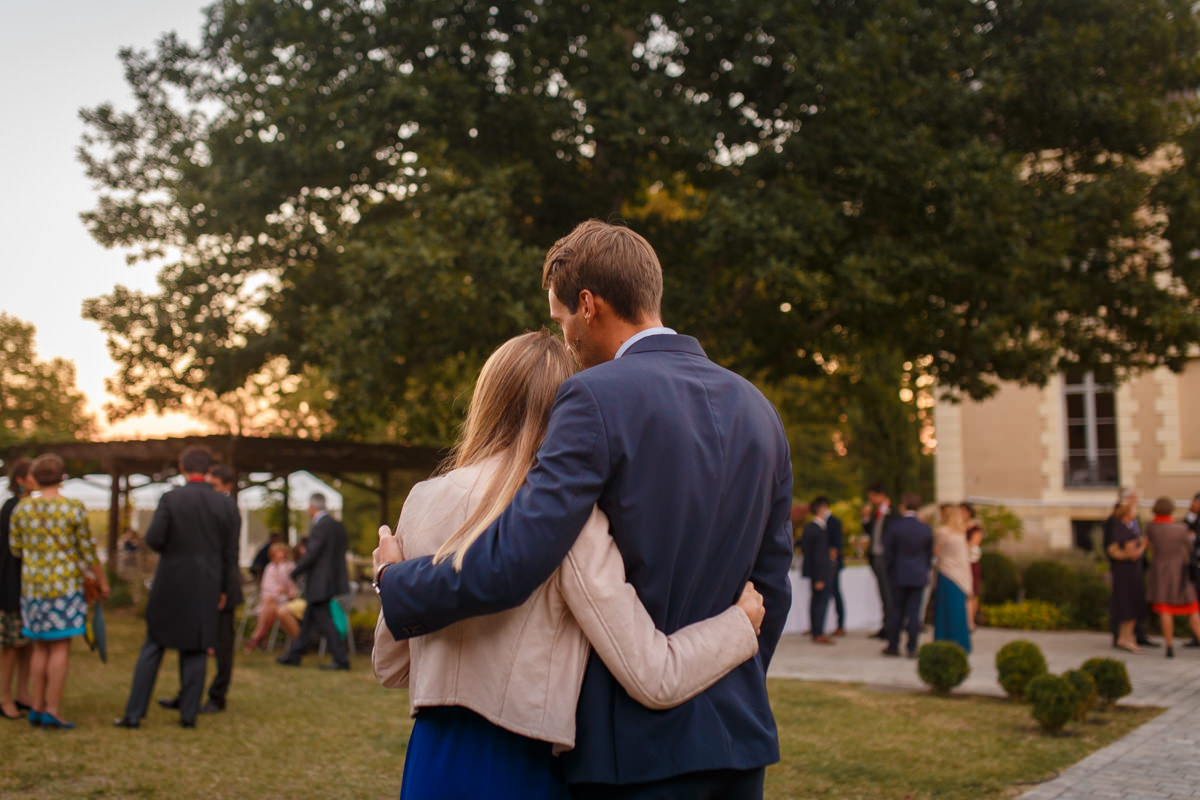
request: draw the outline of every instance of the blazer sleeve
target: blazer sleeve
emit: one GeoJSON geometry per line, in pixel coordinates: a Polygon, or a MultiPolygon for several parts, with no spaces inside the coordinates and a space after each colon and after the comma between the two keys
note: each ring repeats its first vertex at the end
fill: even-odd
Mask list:
{"type": "Polygon", "coordinates": [[[429,556],[392,564],[383,573],[380,590],[382,607],[389,629],[397,640],[423,634],[470,617],[497,612],[518,606],[557,570],[584,526],[608,478],[610,467],[605,427],[596,401],[586,384],[574,378],[560,386],[545,439],[538,453],[536,464],[506,510],[487,528],[466,552],[462,570],[456,571],[450,558],[435,565],[429,556]]]}
{"type": "Polygon", "coordinates": [[[408,687],[411,663],[410,649],[408,640],[395,640],[387,626],[381,609],[376,626],[372,651],[372,665],[375,676],[381,685],[387,688],[403,688],[408,687]]]}
{"type": "Polygon", "coordinates": [[[307,548],[304,554],[296,564],[291,573],[293,580],[298,576],[310,572],[320,558],[323,551],[328,545],[330,536],[323,519],[318,524],[314,525],[310,531],[307,548]]]}
{"type": "Polygon", "coordinates": [[[163,553],[169,540],[171,524],[171,517],[169,508],[170,500],[170,493],[162,497],[156,509],[144,538],[146,545],[152,550],[159,553],[163,553]]]}
{"type": "Polygon", "coordinates": [[[779,431],[781,454],[777,470],[771,510],[760,547],[748,578],[754,583],[756,590],[764,597],[765,613],[759,637],[759,655],[765,673],[781,635],[791,607],[791,585],[788,573],[793,555],[791,516],[793,482],[789,450],[780,424],[779,431]]]}
{"type": "Polygon", "coordinates": [[[828,537],[828,547],[837,550],[840,555],[843,550],[843,530],[841,522],[836,516],[831,515],[828,519],[827,523],[828,537]]]}
{"type": "Polygon", "coordinates": [[[887,519],[885,519],[882,533],[884,557],[885,569],[890,573],[892,570],[897,556],[895,542],[894,532],[889,524],[887,519]]]}
{"type": "Polygon", "coordinates": [[[648,708],[659,710],[673,707],[696,696],[755,654],[758,648],[757,636],[747,615],[735,605],[715,616],[680,629],[670,636],[658,631],[632,585],[627,582],[621,555],[608,530],[607,517],[596,508],[558,572],[560,589],[577,622],[608,669],[632,698],[648,708]]]}

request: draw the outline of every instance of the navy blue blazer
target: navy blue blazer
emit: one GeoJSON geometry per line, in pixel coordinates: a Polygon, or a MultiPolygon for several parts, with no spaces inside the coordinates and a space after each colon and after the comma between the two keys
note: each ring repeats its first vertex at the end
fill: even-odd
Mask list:
{"type": "Polygon", "coordinates": [[[830,539],[827,528],[822,526],[815,521],[811,521],[804,526],[801,544],[803,558],[802,567],[802,577],[809,577],[812,581],[828,583],[831,579],[832,563],[829,554],[830,546],[830,539]]]}
{"type": "Polygon", "coordinates": [[[826,528],[829,539],[829,547],[837,550],[836,565],[838,570],[844,568],[844,548],[843,527],[839,518],[832,513],[826,520],[826,528]]]}
{"type": "Polygon", "coordinates": [[[589,659],[577,711],[576,748],[563,756],[570,782],[627,783],[650,781],[701,770],[758,768],[779,760],[777,734],[764,679],[792,602],[787,570],[792,557],[791,507],[792,475],[787,442],[776,410],[750,382],[710,361],[694,337],[658,334],[636,342],[621,358],[580,372],[561,385],[538,462],[508,508],[467,551],[461,574],[447,560],[435,566],[427,556],[391,566],[383,574],[381,592],[386,623],[397,639],[417,635],[465,618],[516,607],[553,574],[579,534],[595,503],[607,514],[630,581],[658,628],[667,634],[727,609],[739,596],[745,582],[753,579],[767,607],[757,654],[693,700],[669,710],[651,711],[632,700],[593,653],[589,659]]]}
{"type": "Polygon", "coordinates": [[[905,515],[897,517],[886,525],[884,535],[884,558],[892,587],[911,588],[925,586],[928,582],[933,553],[933,536],[931,527],[915,517],[905,515]]]}

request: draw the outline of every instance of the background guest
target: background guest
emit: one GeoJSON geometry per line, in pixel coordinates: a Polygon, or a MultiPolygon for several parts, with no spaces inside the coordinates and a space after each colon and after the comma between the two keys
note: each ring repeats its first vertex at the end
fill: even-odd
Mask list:
{"type": "Polygon", "coordinates": [[[350,591],[345,557],[348,545],[345,527],[341,522],[328,515],[325,496],[320,492],[310,495],[309,513],[313,520],[306,550],[292,571],[292,579],[305,576],[304,597],[306,604],[299,633],[292,641],[288,651],[275,660],[284,666],[299,666],[312,632],[317,631],[324,637],[332,657],[332,663],[322,665],[322,669],[349,670],[349,661],[345,646],[336,628],[330,607],[335,597],[350,591]]]}
{"type": "Polygon", "coordinates": [[[831,560],[830,599],[834,605],[837,621],[837,627],[832,635],[839,636],[845,636],[845,622],[846,616],[845,605],[840,586],[840,578],[844,565],[844,535],[842,521],[831,512],[826,520],[826,528],[829,538],[830,556],[831,560]]]}
{"type": "Polygon", "coordinates": [[[935,532],[933,545],[936,562],[937,581],[934,619],[935,631],[935,640],[947,640],[957,642],[967,653],[971,652],[970,630],[968,623],[968,600],[972,595],[972,584],[967,533],[967,512],[961,505],[946,505],[941,508],[940,524],[935,532]]]}
{"type": "Polygon", "coordinates": [[[890,499],[882,485],[876,484],[868,488],[867,493],[868,504],[863,508],[862,521],[863,532],[868,538],[867,552],[869,564],[877,584],[884,623],[873,636],[882,639],[886,638],[886,629],[893,604],[893,593],[889,584],[889,577],[884,555],[884,542],[887,526],[898,517],[891,506],[890,499]]]}
{"type": "Polygon", "coordinates": [[[40,495],[19,502],[12,514],[9,545],[14,556],[22,559],[21,606],[24,636],[33,640],[31,663],[33,699],[29,722],[47,728],[73,728],[75,724],[61,720],[61,702],[68,673],[71,638],[85,632],[87,609],[84,588],[85,579],[80,570],[86,564],[101,597],[108,597],[109,588],[90,530],[86,509],[81,501],[61,497],[60,487],[64,477],[64,461],[55,454],[45,454],[32,461],[31,473],[40,495]]]}
{"type": "Polygon", "coordinates": [[[964,501],[961,506],[966,515],[967,525],[966,533],[968,546],[968,558],[971,574],[971,591],[968,601],[968,626],[971,633],[975,630],[979,609],[979,598],[982,586],[982,560],[984,532],[978,519],[973,504],[964,501]]]}
{"type": "MultiPolygon", "coordinates": [[[[228,691],[232,681],[235,631],[235,608],[243,602],[241,573],[235,561],[228,572],[226,585],[224,589],[225,600],[218,614],[217,646],[213,650],[216,663],[216,673],[208,691],[209,698],[200,709],[200,713],[217,713],[225,710],[228,691]]],[[[236,473],[226,465],[214,465],[207,471],[206,480],[217,493],[231,498],[236,482],[236,473]]],[[[233,503],[234,512],[238,514],[239,526],[230,526],[227,533],[231,540],[227,546],[235,555],[240,545],[240,514],[233,503]]],[[[160,698],[157,703],[164,708],[174,710],[180,709],[180,698],[177,694],[174,698],[160,698]]]]}
{"type": "Polygon", "coordinates": [[[276,619],[290,639],[295,639],[299,632],[299,623],[296,617],[303,615],[303,610],[296,616],[289,613],[280,613],[283,606],[299,595],[299,588],[290,575],[296,565],[289,558],[290,548],[282,542],[278,542],[270,547],[270,562],[264,571],[261,585],[256,628],[252,636],[246,644],[246,650],[254,650],[266,637],[276,619]]]}
{"type": "Polygon", "coordinates": [[[253,577],[256,581],[260,581],[267,566],[270,562],[269,550],[275,544],[284,542],[284,534],[281,532],[271,532],[268,541],[262,545],[255,555],[250,566],[250,571],[253,577]]]}
{"type": "Polygon", "coordinates": [[[833,644],[832,639],[825,635],[824,628],[831,592],[833,564],[827,526],[827,520],[830,514],[828,499],[822,496],[812,501],[809,508],[813,518],[804,526],[801,543],[803,556],[802,576],[809,578],[811,587],[810,612],[810,634],[813,642],[821,644],[833,644]]]}
{"type": "MultiPolygon", "coordinates": [[[[1200,597],[1200,493],[1196,493],[1193,498],[1184,516],[1184,522],[1189,531],[1189,538],[1192,550],[1192,557],[1190,573],[1193,585],[1200,597]]],[[[1183,646],[1190,648],[1200,648],[1200,637],[1195,637],[1183,646]]]]}
{"type": "Polygon", "coordinates": [[[887,623],[888,646],[884,651],[884,655],[899,656],[900,630],[907,623],[907,655],[915,658],[922,624],[921,604],[928,581],[932,557],[933,536],[931,528],[916,516],[921,503],[920,495],[906,492],[901,501],[902,515],[887,526],[884,538],[884,560],[892,593],[891,615],[887,623]]]}
{"type": "Polygon", "coordinates": [[[235,545],[240,519],[233,501],[215,491],[205,478],[212,458],[204,448],[190,447],[180,455],[179,468],[187,483],[162,495],[146,534],[146,544],[161,555],[157,566],[146,611],[146,636],[138,656],[124,715],[113,723],[119,728],[138,728],[146,713],[164,652],[167,648],[179,650],[180,690],[178,700],[181,727],[194,728],[204,689],[207,650],[218,645],[219,614],[237,566],[235,545]]]}
{"type": "Polygon", "coordinates": [[[29,473],[32,463],[30,459],[23,458],[14,461],[9,470],[9,490],[12,495],[0,508],[0,715],[12,720],[25,717],[23,713],[32,709],[32,693],[30,687],[30,660],[33,645],[22,634],[22,622],[20,610],[21,582],[21,560],[13,556],[9,548],[9,534],[12,513],[19,500],[33,491],[36,485],[29,473]],[[12,688],[16,677],[16,691],[12,688]]]}
{"type": "Polygon", "coordinates": [[[1135,628],[1138,621],[1145,615],[1145,594],[1141,561],[1145,551],[1145,542],[1131,524],[1136,518],[1136,500],[1126,499],[1115,510],[1107,539],[1106,552],[1109,560],[1112,590],[1110,601],[1110,617],[1116,627],[1116,647],[1136,653],[1140,651],[1136,638],[1135,628]]]}
{"type": "Polygon", "coordinates": [[[1159,497],[1153,507],[1154,519],[1147,529],[1146,538],[1153,554],[1148,573],[1148,595],[1154,613],[1158,614],[1168,659],[1174,657],[1173,646],[1174,616],[1187,616],[1194,637],[1200,638],[1200,605],[1197,601],[1197,592],[1190,580],[1189,568],[1191,553],[1188,528],[1183,524],[1173,520],[1174,503],[1169,497],[1159,497]]]}

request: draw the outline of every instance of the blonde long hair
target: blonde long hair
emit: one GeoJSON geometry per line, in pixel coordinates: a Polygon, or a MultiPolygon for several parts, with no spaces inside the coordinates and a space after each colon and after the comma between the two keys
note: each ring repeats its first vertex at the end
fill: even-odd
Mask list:
{"type": "Polygon", "coordinates": [[[452,534],[434,555],[434,564],[452,557],[455,569],[461,569],[466,551],[510,503],[536,461],[537,452],[545,435],[551,410],[560,384],[576,371],[576,364],[564,342],[547,331],[520,335],[507,341],[488,358],[479,375],[459,440],[452,450],[447,464],[456,469],[496,456],[503,456],[501,466],[492,477],[481,499],[462,526],[452,534]]]}

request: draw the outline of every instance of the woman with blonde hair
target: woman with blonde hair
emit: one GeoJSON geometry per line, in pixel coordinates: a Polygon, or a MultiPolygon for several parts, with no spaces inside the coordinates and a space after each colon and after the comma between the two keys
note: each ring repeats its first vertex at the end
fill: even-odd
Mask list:
{"type": "Polygon", "coordinates": [[[84,582],[93,581],[101,597],[108,597],[109,589],[90,530],[86,509],[81,501],[62,497],[59,490],[64,477],[64,461],[56,454],[46,454],[34,460],[30,471],[40,494],[18,504],[11,518],[10,548],[14,556],[22,559],[21,599],[23,635],[33,641],[31,668],[34,698],[29,717],[31,725],[55,729],[73,729],[73,723],[62,720],[60,706],[68,671],[71,638],[84,633],[87,609],[84,590],[84,582]],[[90,580],[84,573],[90,569],[90,580]]]}
{"type": "Polygon", "coordinates": [[[934,533],[934,547],[936,577],[935,604],[935,640],[945,640],[957,642],[967,653],[971,653],[971,645],[968,615],[968,602],[972,594],[972,581],[967,534],[968,515],[962,505],[945,505],[941,507],[940,523],[934,533]]]}
{"type": "MultiPolygon", "coordinates": [[[[624,565],[602,512],[595,509],[558,571],[518,608],[467,620],[414,639],[396,642],[380,615],[372,659],[376,675],[386,687],[408,686],[410,709],[416,718],[406,755],[401,798],[565,798],[570,796],[554,755],[575,745],[575,712],[591,647],[634,699],[651,708],[669,708],[696,696],[756,653],[763,598],[747,583],[737,604],[718,615],[667,635],[658,632],[632,586],[625,581],[624,565]]],[[[510,339],[489,358],[480,373],[460,439],[448,461],[449,471],[412,488],[396,528],[406,558],[429,555],[461,565],[465,553],[512,499],[537,457],[559,384],[574,372],[575,364],[565,344],[545,331],[510,339]]]]}
{"type": "Polygon", "coordinates": [[[1153,555],[1148,572],[1148,596],[1153,612],[1159,615],[1160,626],[1165,642],[1167,658],[1174,658],[1173,641],[1175,616],[1186,616],[1193,636],[1200,641],[1200,606],[1195,588],[1190,579],[1191,542],[1188,529],[1184,524],[1173,520],[1174,502],[1168,497],[1159,497],[1153,505],[1154,519],[1146,530],[1146,539],[1153,555]]]}

